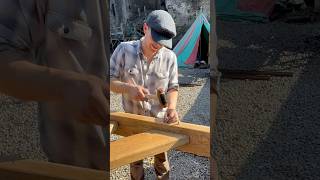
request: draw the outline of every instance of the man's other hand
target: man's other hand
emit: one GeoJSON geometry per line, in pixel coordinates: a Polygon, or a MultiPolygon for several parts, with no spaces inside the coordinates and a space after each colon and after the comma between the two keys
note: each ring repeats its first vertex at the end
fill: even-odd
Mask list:
{"type": "Polygon", "coordinates": [[[167,109],[167,111],[164,118],[164,122],[170,124],[174,124],[172,123],[179,124],[180,121],[179,118],[178,114],[175,109],[167,109]]]}

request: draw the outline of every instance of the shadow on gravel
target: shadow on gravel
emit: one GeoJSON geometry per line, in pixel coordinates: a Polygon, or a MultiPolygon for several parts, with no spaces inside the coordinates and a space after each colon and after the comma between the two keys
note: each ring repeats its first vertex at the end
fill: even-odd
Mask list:
{"type": "Polygon", "coordinates": [[[292,89],[286,103],[282,106],[279,114],[278,114],[274,124],[270,128],[266,138],[258,145],[255,152],[248,160],[242,168],[240,175],[237,179],[317,179],[320,175],[320,120],[320,103],[319,99],[320,95],[320,75],[319,70],[320,66],[319,57],[316,57],[309,61],[302,73],[301,76],[292,89]]]}
{"type": "Polygon", "coordinates": [[[203,86],[200,91],[199,94],[195,94],[197,97],[195,101],[192,105],[192,106],[189,110],[181,119],[185,122],[196,124],[204,125],[206,126],[210,126],[210,121],[209,123],[210,115],[210,92],[209,85],[210,87],[210,82],[207,78],[207,80],[202,80],[205,81],[200,83],[204,85],[203,86]]]}
{"type": "Polygon", "coordinates": [[[210,70],[208,69],[204,69],[186,68],[183,68],[179,69],[179,83],[182,87],[183,86],[187,84],[203,84],[205,79],[209,78],[210,74],[210,70]]]}
{"type": "MultiPolygon", "coordinates": [[[[264,138],[261,138],[259,143],[246,161],[242,163],[239,172],[232,172],[232,179],[247,180],[263,179],[267,180],[272,179],[319,179],[320,175],[320,85],[320,38],[319,31],[315,32],[310,25],[300,27],[286,26],[280,30],[276,28],[283,26],[266,24],[257,28],[255,27],[250,30],[251,24],[241,30],[241,26],[235,34],[234,25],[226,24],[221,31],[222,37],[233,43],[224,42],[218,51],[220,59],[220,67],[232,69],[258,69],[272,67],[277,67],[277,70],[290,70],[293,72],[299,68],[304,67],[298,79],[293,86],[285,103],[283,103],[276,117],[264,138]],[[254,30],[259,33],[252,32],[254,30]]],[[[239,165],[239,162],[234,162],[235,167],[239,165]]],[[[220,146],[226,146],[221,143],[220,146]]]]}
{"type": "Polygon", "coordinates": [[[278,23],[257,24],[251,23],[234,23],[218,21],[218,48],[219,68],[257,70],[277,65],[278,70],[289,70],[295,66],[300,67],[301,64],[293,63],[295,62],[303,60],[309,57],[314,53],[318,53],[320,45],[320,36],[319,31],[314,30],[318,25],[306,24],[298,25],[294,24],[278,23]]]}

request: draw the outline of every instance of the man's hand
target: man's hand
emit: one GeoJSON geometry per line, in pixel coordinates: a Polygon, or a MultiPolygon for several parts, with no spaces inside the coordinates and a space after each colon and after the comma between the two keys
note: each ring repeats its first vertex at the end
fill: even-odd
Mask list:
{"type": "Polygon", "coordinates": [[[3,59],[0,60],[0,92],[25,100],[30,100],[42,102],[51,102],[60,105],[62,110],[69,114],[73,119],[82,121],[83,122],[92,122],[98,124],[105,125],[108,117],[109,107],[108,99],[106,97],[107,90],[108,88],[105,82],[97,77],[92,75],[77,73],[72,71],[68,71],[37,65],[25,60],[18,60],[14,61],[3,59]]]}
{"type": "Polygon", "coordinates": [[[106,83],[101,79],[95,76],[89,75],[84,75],[83,73],[82,78],[75,80],[71,80],[70,84],[66,85],[63,89],[62,93],[64,98],[61,103],[65,110],[73,116],[76,119],[82,122],[99,124],[102,125],[107,125],[107,121],[109,109],[109,105],[108,100],[106,97],[107,89],[106,83]]]}
{"type": "Polygon", "coordinates": [[[141,86],[135,84],[134,81],[132,82],[127,83],[119,81],[118,79],[110,79],[110,90],[116,93],[125,94],[127,94],[131,99],[139,101],[143,101],[146,99],[146,95],[151,93],[149,91],[149,90],[141,86]]]}
{"type": "Polygon", "coordinates": [[[167,109],[167,111],[164,118],[164,122],[170,124],[177,123],[178,125],[180,121],[179,118],[178,114],[175,109],[167,109]]]}
{"type": "Polygon", "coordinates": [[[128,88],[128,93],[129,97],[130,97],[135,100],[140,101],[144,101],[146,97],[147,93],[148,95],[149,93],[148,89],[145,88],[141,86],[135,85],[131,85],[133,86],[128,86],[129,90],[128,88]]]}

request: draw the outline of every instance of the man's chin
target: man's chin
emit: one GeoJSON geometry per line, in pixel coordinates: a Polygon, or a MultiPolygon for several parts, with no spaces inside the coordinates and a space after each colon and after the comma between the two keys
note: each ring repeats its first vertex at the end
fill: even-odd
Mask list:
{"type": "Polygon", "coordinates": [[[151,49],[150,47],[151,51],[153,54],[157,52],[158,50],[159,49],[155,49],[151,47],[151,49]]]}
{"type": "Polygon", "coordinates": [[[160,48],[159,49],[154,47],[151,45],[150,46],[150,50],[154,53],[156,53],[160,48]]]}

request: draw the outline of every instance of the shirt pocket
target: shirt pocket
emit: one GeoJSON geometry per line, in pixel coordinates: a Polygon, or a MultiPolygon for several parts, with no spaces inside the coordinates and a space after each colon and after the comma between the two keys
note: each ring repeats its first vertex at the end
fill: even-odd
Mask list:
{"type": "Polygon", "coordinates": [[[154,75],[157,79],[162,80],[170,78],[169,77],[169,72],[154,72],[154,75]]]}
{"type": "Polygon", "coordinates": [[[140,75],[139,69],[135,67],[133,67],[125,69],[124,74],[124,78],[126,82],[130,82],[133,83],[132,80],[132,79],[135,81],[133,82],[137,84],[140,79],[139,78],[139,73],[140,75]]]}
{"type": "Polygon", "coordinates": [[[49,11],[46,18],[47,22],[48,29],[55,33],[59,36],[66,40],[71,40],[83,42],[87,42],[92,36],[92,28],[85,22],[81,20],[78,20],[71,17],[66,16],[57,12],[51,11],[49,11]]]}
{"type": "Polygon", "coordinates": [[[158,88],[162,88],[166,91],[168,87],[169,77],[169,72],[162,72],[156,71],[151,74],[150,80],[150,84],[152,85],[151,89],[154,89],[154,91],[158,88]]]}

